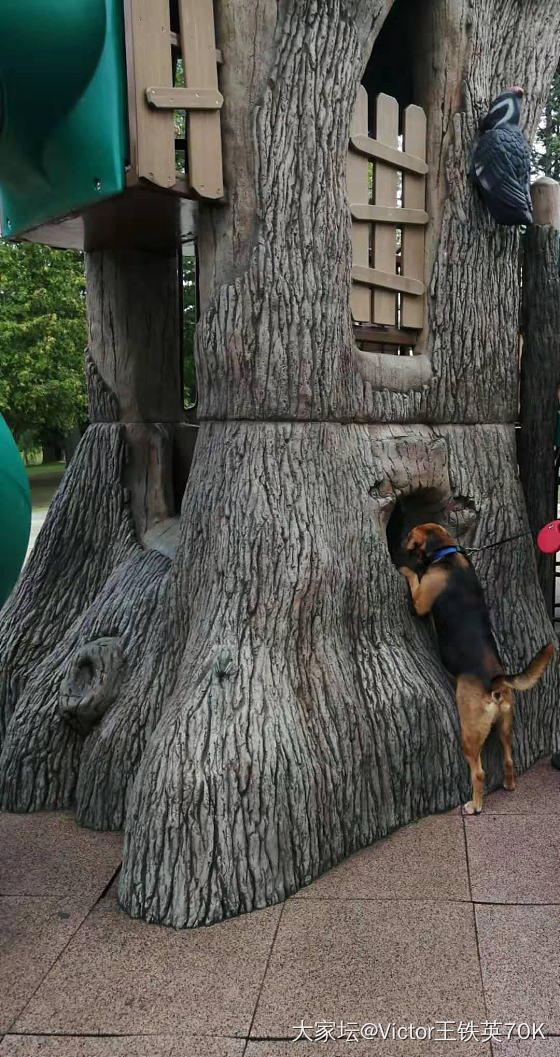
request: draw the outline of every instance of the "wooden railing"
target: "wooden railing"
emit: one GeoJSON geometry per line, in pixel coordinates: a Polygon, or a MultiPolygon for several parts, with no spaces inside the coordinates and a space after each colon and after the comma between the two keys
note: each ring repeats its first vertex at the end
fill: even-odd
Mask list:
{"type": "Polygon", "coordinates": [[[424,275],[425,249],[425,228],[429,218],[425,210],[426,146],[426,116],[420,107],[411,104],[404,110],[402,125],[402,148],[399,142],[399,107],[396,99],[384,94],[377,96],[375,108],[375,138],[368,136],[368,97],[364,87],[360,86],[352,120],[347,169],[347,182],[352,220],[352,239],[353,255],[351,304],[356,340],[367,347],[393,352],[413,350],[424,323],[425,294],[424,275]]]}
{"type": "Polygon", "coordinates": [[[216,51],[213,0],[178,0],[180,33],[172,32],[170,26],[169,0],[125,0],[129,121],[131,162],[128,185],[140,180],[193,197],[220,199],[224,195],[220,114],[223,99],[218,89],[217,64],[222,56],[216,51]],[[186,110],[186,177],[177,177],[174,110],[186,110]],[[172,81],[179,49],[184,68],[184,86],[177,87],[172,81]]]}

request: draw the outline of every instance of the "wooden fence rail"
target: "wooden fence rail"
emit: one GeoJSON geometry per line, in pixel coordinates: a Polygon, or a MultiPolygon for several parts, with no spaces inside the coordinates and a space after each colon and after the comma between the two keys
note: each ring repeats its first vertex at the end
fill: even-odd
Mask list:
{"type": "Polygon", "coordinates": [[[220,114],[223,99],[218,89],[217,62],[220,56],[216,49],[213,0],[178,0],[179,33],[171,32],[169,0],[125,0],[130,147],[131,161],[128,184],[133,186],[139,179],[186,196],[216,200],[224,197],[220,114]],[[176,146],[174,130],[174,110],[186,110],[186,177],[178,177],[176,170],[176,146]],[[185,85],[180,87],[173,84],[173,51],[182,55],[185,85]]]}
{"type": "Polygon", "coordinates": [[[425,248],[425,228],[429,218],[425,210],[426,146],[426,115],[420,107],[411,105],[404,110],[402,125],[402,149],[399,143],[399,108],[397,100],[385,94],[377,96],[375,111],[375,138],[368,136],[368,97],[364,87],[360,86],[351,125],[347,172],[347,182],[352,220],[352,238],[353,256],[351,305],[357,339],[393,352],[413,349],[424,322],[425,293],[424,274],[425,248]]]}

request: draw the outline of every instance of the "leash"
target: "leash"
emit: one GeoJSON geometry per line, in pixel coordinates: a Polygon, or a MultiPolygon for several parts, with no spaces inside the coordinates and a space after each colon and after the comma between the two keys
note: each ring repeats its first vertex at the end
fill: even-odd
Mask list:
{"type": "Polygon", "coordinates": [[[493,548],[502,544],[508,542],[523,538],[532,535],[531,529],[523,532],[481,547],[466,547],[462,548],[467,554],[476,553],[493,548]]]}

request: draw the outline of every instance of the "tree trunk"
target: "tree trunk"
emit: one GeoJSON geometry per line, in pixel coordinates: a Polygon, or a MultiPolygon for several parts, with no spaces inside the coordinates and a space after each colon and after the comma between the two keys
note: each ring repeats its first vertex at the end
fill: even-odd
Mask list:
{"type": "MultiPolygon", "coordinates": [[[[0,635],[0,745],[17,702],[18,715],[33,715],[26,698],[41,671],[55,674],[60,683],[60,655],[67,665],[69,652],[60,654],[67,636],[96,605],[113,571],[130,558],[140,560],[142,553],[139,543],[148,527],[176,513],[172,489],[174,441],[184,430],[179,386],[177,270],[176,258],[156,257],[141,253],[96,253],[87,259],[89,343],[85,361],[91,424],[79,444],[20,579],[2,611],[0,635]]],[[[8,798],[16,807],[58,805],[58,792],[52,787],[41,787],[36,805],[26,783],[10,790],[8,798]]],[[[9,737],[24,737],[20,719],[13,720],[9,737]]],[[[75,774],[59,777],[62,784],[75,784],[75,774]]],[[[49,674],[41,693],[53,705],[47,689],[49,674]]],[[[115,607],[128,605],[126,593],[121,603],[115,596],[115,607]]],[[[34,782],[34,762],[25,763],[34,782]]],[[[2,774],[9,785],[9,769],[2,774]]],[[[71,803],[71,791],[63,802],[71,803]]]]}
{"type": "Polygon", "coordinates": [[[63,443],[64,459],[67,466],[70,462],[78,445],[82,435],[81,428],[76,424],[72,429],[65,434],[63,443]]]}
{"type": "MultiPolygon", "coordinates": [[[[523,352],[521,364],[521,428],[518,445],[520,473],[526,499],[529,523],[534,536],[548,522],[557,518],[558,502],[558,487],[555,454],[560,378],[560,234],[560,184],[545,178],[532,185],[535,223],[527,232],[524,241],[523,274],[523,352]]],[[[554,616],[555,558],[535,549],[539,580],[550,614],[554,616]]]]}
{"type": "MultiPolygon", "coordinates": [[[[107,445],[114,461],[102,460],[103,500],[112,502],[113,525],[85,560],[97,573],[96,587],[60,615],[67,584],[30,631],[20,630],[25,662],[6,699],[6,711],[14,708],[2,755],[4,807],[27,810],[76,803],[78,821],[94,827],[127,827],[119,899],[131,914],[177,926],[205,924],[283,899],[349,853],[412,819],[456,805],[469,792],[451,681],[441,666],[429,626],[411,615],[406,586],[391,561],[386,526],[399,501],[422,489],[435,498],[466,545],[498,544],[476,558],[506,666],[518,670],[551,635],[529,538],[500,543],[528,527],[515,456],[519,284],[517,232],[495,226],[474,193],[466,174],[477,119],[504,84],[525,79],[527,129],[533,130],[559,54],[560,13],[554,0],[486,0],[475,8],[459,0],[437,0],[418,16],[418,102],[430,76],[430,281],[424,350],[429,362],[430,384],[417,386],[408,363],[359,352],[353,344],[349,307],[350,233],[345,174],[349,123],[359,79],[392,0],[264,0],[260,4],[223,0],[217,4],[218,38],[223,51],[224,141],[229,203],[219,209],[200,208],[201,308],[197,355],[201,427],[181,510],[180,535],[174,560],[139,546],[170,516],[167,438],[157,447],[151,414],[119,394],[118,378],[134,367],[155,334],[170,355],[163,308],[178,299],[162,295],[164,277],[140,299],[107,254],[89,262],[88,299],[93,350],[89,389],[100,420],[83,449],[107,445]],[[130,342],[128,324],[142,314],[145,329],[138,342],[130,342]],[[30,664],[30,639],[41,640],[41,664],[30,664]],[[138,413],[141,437],[131,426],[138,413]]],[[[556,672],[550,670],[535,690],[518,701],[515,735],[516,765],[522,770],[550,748],[556,672]]],[[[81,471],[78,451],[70,470],[75,501],[91,503],[92,474],[81,471]]],[[[58,556],[41,545],[36,561],[45,563],[20,591],[34,592],[58,556]]],[[[491,738],[485,763],[490,787],[502,780],[501,761],[491,738]]]]}
{"type": "Polygon", "coordinates": [[[63,456],[63,448],[61,444],[53,441],[42,443],[42,459],[43,465],[61,461],[63,456]]]}

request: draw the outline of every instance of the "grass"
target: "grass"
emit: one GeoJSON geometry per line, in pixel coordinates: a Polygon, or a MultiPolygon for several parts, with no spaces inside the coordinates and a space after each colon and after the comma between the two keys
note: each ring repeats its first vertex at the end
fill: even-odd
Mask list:
{"type": "Polygon", "coordinates": [[[30,484],[45,477],[57,476],[60,478],[64,471],[66,465],[62,462],[55,462],[44,464],[27,466],[26,470],[30,484]]]}
{"type": "Polygon", "coordinates": [[[60,462],[27,467],[27,474],[30,486],[33,512],[43,511],[47,509],[53,496],[57,489],[65,469],[64,463],[60,462]]]}

